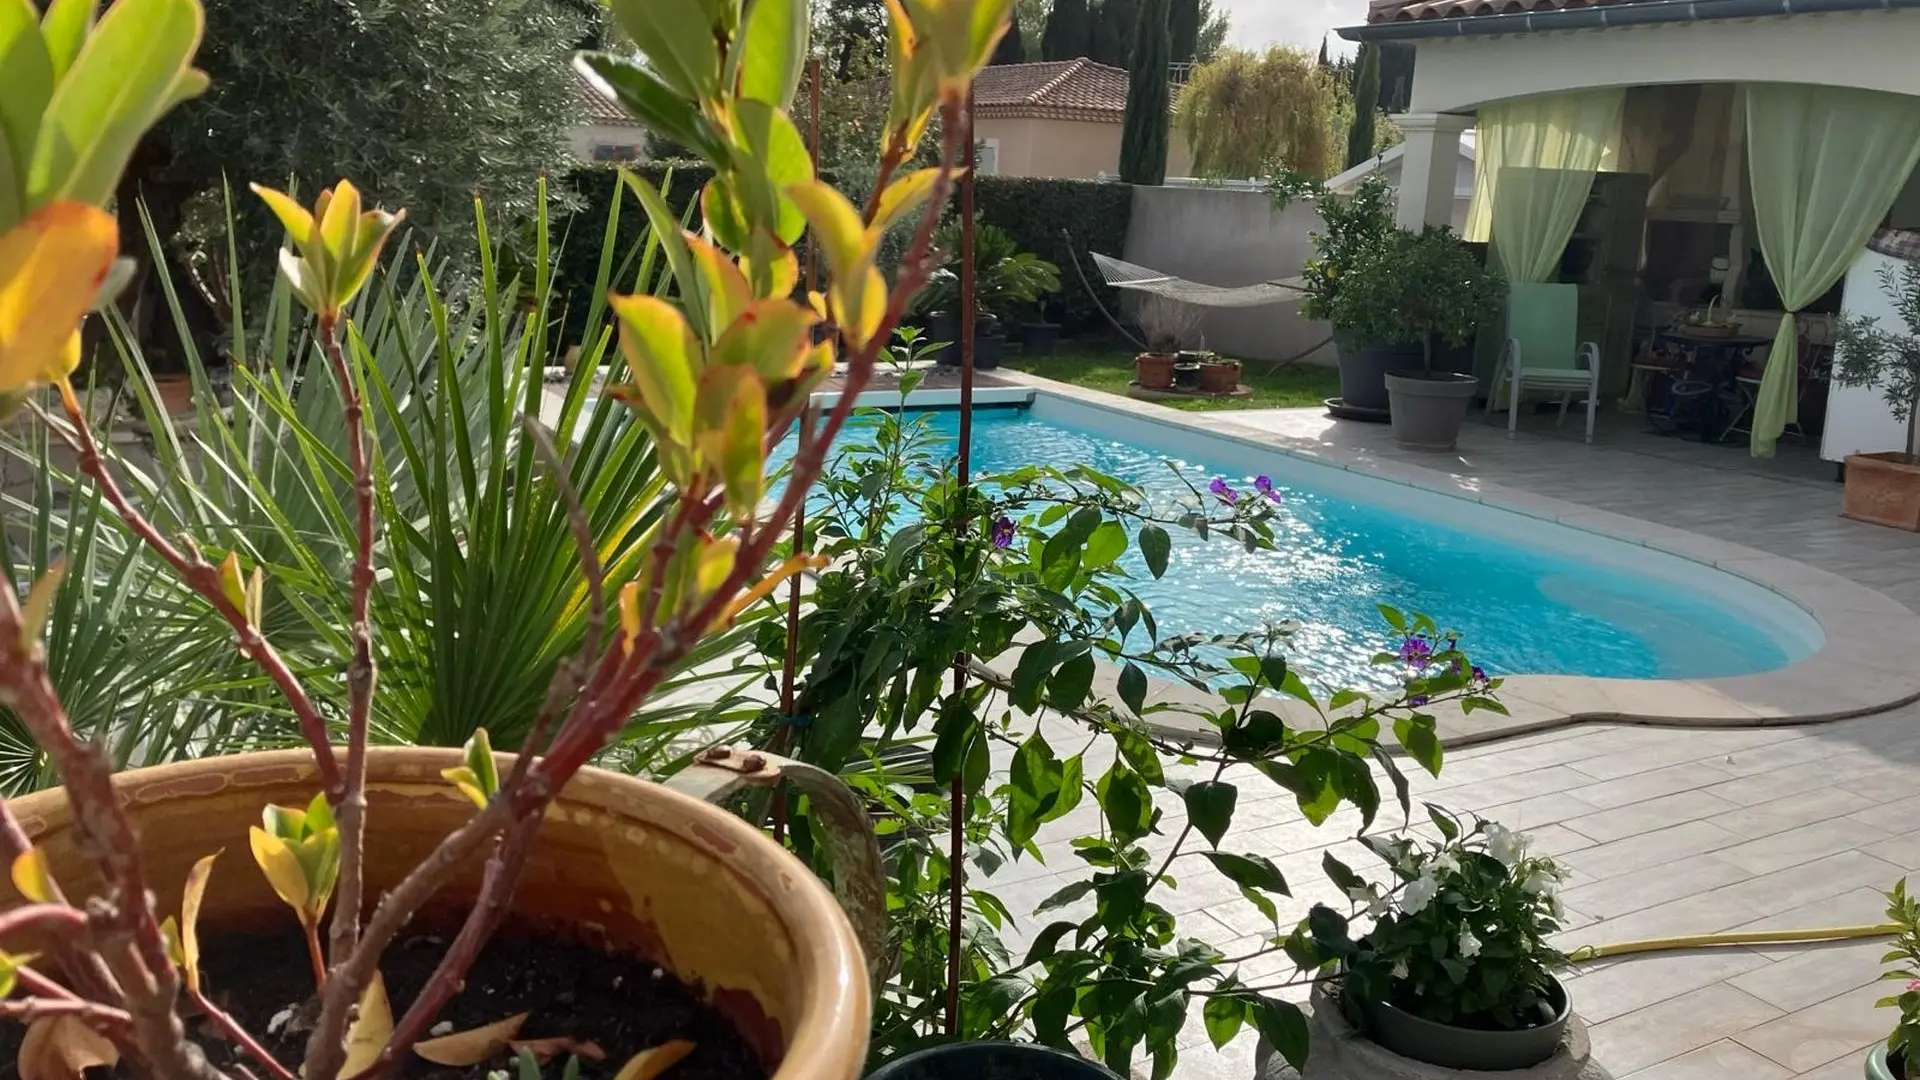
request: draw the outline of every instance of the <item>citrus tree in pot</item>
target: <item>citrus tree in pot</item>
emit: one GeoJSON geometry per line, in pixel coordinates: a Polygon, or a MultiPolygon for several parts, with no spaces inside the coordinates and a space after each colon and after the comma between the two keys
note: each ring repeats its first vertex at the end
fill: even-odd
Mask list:
{"type": "Polygon", "coordinates": [[[1418,232],[1397,227],[1378,248],[1360,258],[1346,275],[1331,308],[1334,321],[1357,341],[1387,346],[1419,360],[1419,366],[1389,370],[1385,377],[1396,441],[1411,449],[1444,451],[1453,448],[1477,383],[1473,376],[1434,371],[1433,356],[1437,341],[1460,346],[1499,315],[1501,278],[1481,266],[1469,250],[1446,226],[1429,226],[1418,232]]]}
{"type": "Polygon", "coordinates": [[[1313,204],[1324,226],[1312,234],[1313,256],[1304,263],[1301,276],[1307,296],[1300,309],[1302,317],[1331,322],[1339,358],[1341,402],[1346,408],[1384,414],[1389,404],[1384,380],[1387,370],[1409,367],[1418,351],[1409,341],[1368,341],[1348,322],[1338,303],[1344,288],[1360,265],[1373,257],[1394,232],[1394,191],[1378,176],[1369,177],[1350,194],[1331,193],[1321,182],[1297,173],[1285,173],[1269,181],[1268,193],[1276,210],[1282,210],[1297,201],[1313,204]]]}
{"type": "Polygon", "coordinates": [[[1903,451],[1848,455],[1842,514],[1863,521],[1920,531],[1920,424],[1916,424],[1916,411],[1920,406],[1920,264],[1907,262],[1896,272],[1891,266],[1882,270],[1881,283],[1906,331],[1882,329],[1877,318],[1848,317],[1838,323],[1832,379],[1837,385],[1879,388],[1894,415],[1904,420],[1908,443],[1903,451]]]}
{"type": "MultiPolygon", "coordinates": [[[[643,56],[584,55],[580,70],[650,127],[699,152],[712,168],[704,233],[683,232],[655,187],[630,176],[684,307],[650,296],[613,296],[621,356],[606,398],[626,405],[659,462],[661,505],[643,556],[603,565],[568,467],[532,417],[513,468],[544,473],[564,498],[591,627],[530,717],[517,755],[494,755],[482,733],[462,751],[373,748],[379,663],[369,614],[420,539],[377,482],[367,414],[394,404],[368,377],[359,297],[400,215],[367,209],[345,180],[308,205],[256,186],[290,236],[278,262],[285,289],[312,313],[314,361],[338,388],[344,453],[331,459],[333,511],[353,534],[350,615],[325,650],[272,640],[262,613],[299,594],[300,582],[273,579],[216,514],[177,533],[159,528],[104,456],[69,377],[78,362],[78,325],[110,277],[121,229],[103,207],[141,131],[208,83],[190,64],[204,24],[198,0],[119,0],[94,23],[85,0],[54,0],[45,20],[7,19],[6,142],[21,171],[0,173],[0,394],[70,446],[89,496],[193,594],[198,616],[218,619],[294,723],[302,749],[214,758],[115,776],[102,749],[78,736],[49,673],[47,640],[61,574],[50,569],[25,596],[0,589],[0,698],[58,770],[64,787],[0,804],[0,846],[12,887],[0,891],[0,1015],[26,1022],[22,1073],[55,1077],[98,1066],[169,1080],[381,1078],[421,1056],[478,1080],[508,1049],[624,1060],[621,1076],[852,1078],[860,1071],[871,996],[860,942],[820,881],[753,827],[693,797],[589,767],[684,658],[816,558],[784,550],[790,529],[889,334],[928,271],[925,254],[952,180],[967,86],[1009,23],[1011,0],[924,0],[890,8],[895,82],[882,147],[882,182],[864,213],[815,177],[786,107],[807,54],[807,17],[799,0],[617,3],[614,11],[643,56]],[[536,1032],[506,998],[542,1007],[553,975],[598,969],[618,999],[599,999],[600,1028],[536,1032]],[[847,388],[774,489],[767,457],[841,359],[847,388]],[[811,227],[832,275],[814,308],[790,298],[800,274],[790,246],[811,227]],[[881,235],[894,222],[916,223],[905,267],[889,286],[874,266],[881,235]],[[495,997],[482,974],[504,927],[529,963],[492,969],[520,991],[495,997]],[[241,976],[272,965],[301,972],[287,995],[234,992],[241,976]],[[900,169],[938,110],[946,136],[941,167],[900,169]],[[217,864],[222,843],[248,848],[259,874],[217,864]],[[339,710],[307,686],[329,674],[344,686],[339,710]]],[[[702,759],[690,787],[710,799],[743,780],[772,783],[781,762],[722,750],[702,759]]],[[[871,831],[863,832],[868,874],[834,875],[879,904],[871,831]]],[[[498,294],[483,241],[486,303],[498,294]]]]}
{"type": "Polygon", "coordinates": [[[1865,1080],[1920,1080],[1920,1070],[1913,1063],[1920,1050],[1920,902],[1908,894],[1905,878],[1887,893],[1887,917],[1890,924],[1899,928],[1895,947],[1884,956],[1883,962],[1891,965],[1883,976],[1884,980],[1901,984],[1900,991],[1878,1001],[1879,1007],[1897,1010],[1898,1019],[1889,1037],[1870,1051],[1865,1067],[1865,1080]]]}
{"type": "Polygon", "coordinates": [[[1560,928],[1560,906],[1554,892],[1563,875],[1551,859],[1529,853],[1530,839],[1490,821],[1463,819],[1429,804],[1429,817],[1443,839],[1431,843],[1406,836],[1362,838],[1390,869],[1385,884],[1371,883],[1349,868],[1329,864],[1329,873],[1355,902],[1350,916],[1316,905],[1295,948],[1308,962],[1319,961],[1331,977],[1316,988],[1315,1024],[1344,1023],[1388,1053],[1451,1069],[1489,1071],[1532,1068],[1562,1053],[1571,1060],[1584,1054],[1584,1040],[1577,1028],[1569,1040],[1572,1011],[1567,989],[1554,975],[1567,961],[1548,941],[1560,928]],[[1371,926],[1357,933],[1353,923],[1371,918],[1371,926]]]}

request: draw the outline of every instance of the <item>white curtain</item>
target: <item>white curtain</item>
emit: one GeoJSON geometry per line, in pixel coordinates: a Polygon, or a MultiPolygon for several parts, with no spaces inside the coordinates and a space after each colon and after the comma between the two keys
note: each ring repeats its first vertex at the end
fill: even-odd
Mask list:
{"type": "Polygon", "coordinates": [[[1768,360],[1754,413],[1751,454],[1771,457],[1779,434],[1798,411],[1797,331],[1794,313],[1826,293],[1850,269],[1920,160],[1920,98],[1883,92],[1827,86],[1763,83],[1746,86],[1749,162],[1756,229],[1763,254],[1786,311],[1768,360]]]}
{"type": "Polygon", "coordinates": [[[1625,92],[1623,88],[1606,88],[1517,99],[1482,107],[1477,115],[1475,191],[1467,219],[1466,239],[1492,242],[1500,266],[1512,281],[1542,282],[1551,280],[1588,197],[1594,176],[1618,140],[1625,92]]]}

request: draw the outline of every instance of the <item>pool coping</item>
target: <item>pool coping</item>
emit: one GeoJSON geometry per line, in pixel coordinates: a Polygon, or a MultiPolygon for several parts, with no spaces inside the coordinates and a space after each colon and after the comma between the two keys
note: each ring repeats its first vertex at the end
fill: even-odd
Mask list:
{"type": "MultiPolygon", "coordinates": [[[[1124,416],[1155,421],[1377,479],[1477,503],[1662,552],[1730,573],[1779,595],[1810,614],[1826,637],[1815,654],[1770,672],[1701,680],[1644,680],[1555,675],[1506,676],[1497,695],[1510,716],[1479,711],[1467,716],[1454,707],[1433,709],[1443,743],[1453,748],[1576,723],[1613,722],[1686,727],[1737,727],[1817,723],[1886,711],[1920,700],[1920,617],[1900,602],[1838,574],[1791,559],[1654,522],[1396,460],[1376,459],[1364,451],[1333,448],[1233,423],[1230,413],[1195,414],[1017,372],[1001,371],[1002,381],[1124,416]]],[[[1180,683],[1149,677],[1149,702],[1196,704],[1209,699],[1180,683]]],[[[1215,731],[1204,723],[1181,724],[1155,712],[1148,724],[1168,736],[1211,742],[1215,731]]],[[[1319,721],[1303,703],[1282,701],[1297,719],[1319,721]]],[[[1104,665],[1097,683],[1110,692],[1118,671],[1104,665]]]]}

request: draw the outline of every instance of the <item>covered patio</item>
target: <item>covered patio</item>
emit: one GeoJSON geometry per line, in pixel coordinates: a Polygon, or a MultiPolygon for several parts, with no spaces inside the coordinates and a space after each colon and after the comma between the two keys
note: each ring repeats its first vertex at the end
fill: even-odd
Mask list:
{"type": "MultiPolygon", "coordinates": [[[[1340,31],[1348,39],[1417,51],[1411,113],[1398,119],[1405,134],[1398,213],[1402,225],[1447,224],[1453,216],[1461,134],[1477,135],[1475,193],[1464,231],[1468,240],[1491,242],[1491,257],[1514,282],[1562,282],[1579,288],[1579,339],[1600,346],[1602,404],[1636,416],[1609,418],[1602,431],[1671,458],[1706,449],[1658,449],[1643,413],[1675,407],[1662,393],[1677,379],[1709,385],[1713,393],[1687,421],[1699,440],[1748,444],[1754,457],[1799,459],[1770,473],[1831,477],[1846,454],[1905,449],[1906,430],[1873,389],[1833,387],[1829,382],[1835,321],[1846,315],[1891,315],[1877,275],[1914,251],[1920,235],[1920,67],[1912,59],[1920,33],[1920,0],[1372,0],[1368,24],[1340,31]]],[[[1491,382],[1501,335],[1485,335],[1475,367],[1484,388],[1491,382]]],[[[1522,419],[1529,431],[1551,422],[1522,419]]]]}

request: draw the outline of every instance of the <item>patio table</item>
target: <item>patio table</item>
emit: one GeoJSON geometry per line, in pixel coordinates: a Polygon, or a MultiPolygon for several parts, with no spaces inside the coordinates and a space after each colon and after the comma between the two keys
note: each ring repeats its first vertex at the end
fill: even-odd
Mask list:
{"type": "Polygon", "coordinates": [[[1683,325],[1656,332],[1656,342],[1666,342],[1688,350],[1693,358],[1688,367],[1695,377],[1712,384],[1727,404],[1731,419],[1721,431],[1717,441],[1724,441],[1751,409],[1753,398],[1744,392],[1739,376],[1754,348],[1773,344],[1772,336],[1747,334],[1715,335],[1691,333],[1683,325]]]}

